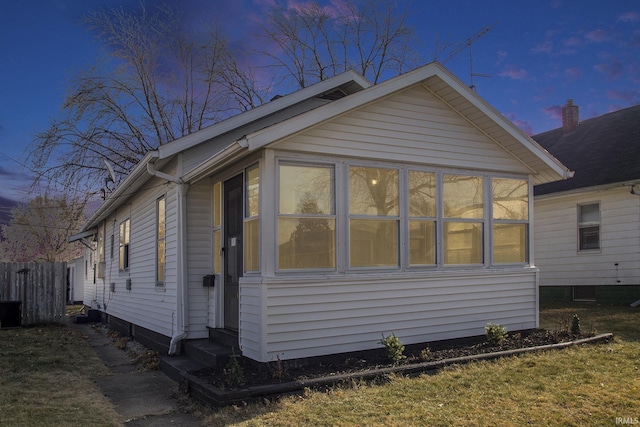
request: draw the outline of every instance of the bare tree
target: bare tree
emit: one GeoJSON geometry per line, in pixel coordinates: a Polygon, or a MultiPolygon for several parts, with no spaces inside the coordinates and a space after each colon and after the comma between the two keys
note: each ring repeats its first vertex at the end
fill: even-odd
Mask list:
{"type": "Polygon", "coordinates": [[[85,203],[81,200],[73,199],[62,196],[50,197],[45,195],[36,197],[25,204],[18,205],[12,209],[10,223],[0,226],[0,233],[2,237],[0,244],[0,259],[15,262],[40,261],[56,262],[73,260],[81,255],[81,246],[68,243],[68,237],[78,230],[85,219],[84,212],[85,203]]]}
{"type": "Polygon", "coordinates": [[[410,47],[415,45],[414,31],[406,25],[406,15],[395,0],[366,0],[359,2],[348,0],[344,2],[334,2],[329,6],[323,6],[316,0],[289,8],[283,7],[272,9],[268,16],[269,22],[265,27],[263,37],[275,48],[261,50],[262,54],[271,59],[271,66],[282,71],[284,79],[293,79],[299,87],[305,87],[350,69],[354,69],[368,78],[375,84],[387,77],[399,74],[415,66],[415,54],[410,47]]]}
{"type": "Polygon", "coordinates": [[[53,121],[47,130],[37,135],[30,147],[30,159],[35,170],[39,172],[39,181],[48,181],[59,187],[94,189],[99,188],[105,172],[105,158],[113,164],[117,182],[121,180],[149,150],[210,125],[238,111],[254,107],[263,101],[264,97],[256,88],[251,78],[251,72],[240,67],[229,50],[227,41],[213,24],[207,32],[185,31],[180,14],[168,9],[156,9],[149,11],[142,3],[137,11],[130,12],[121,8],[103,9],[86,16],[82,22],[95,32],[97,38],[106,48],[105,62],[78,74],[72,82],[72,88],[63,105],[63,117],[53,121]]]}

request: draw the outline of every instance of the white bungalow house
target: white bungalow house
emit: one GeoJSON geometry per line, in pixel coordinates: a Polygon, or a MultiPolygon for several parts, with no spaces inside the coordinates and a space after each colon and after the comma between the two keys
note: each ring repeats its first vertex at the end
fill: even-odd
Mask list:
{"type": "Polygon", "coordinates": [[[605,302],[632,303],[640,299],[640,105],[579,122],[579,108],[570,99],[563,109],[563,127],[533,136],[535,140],[575,172],[575,177],[570,180],[535,186],[535,261],[540,270],[540,286],[544,297],[605,302]]]}
{"type": "Polygon", "coordinates": [[[341,74],[174,141],[148,153],[75,236],[96,240],[96,282],[86,282],[86,304],[105,313],[111,323],[126,329],[139,340],[153,343],[174,355],[183,341],[224,333],[235,339],[244,356],[262,362],[301,358],[377,348],[382,334],[394,333],[405,344],[480,335],[489,321],[515,331],[538,326],[538,270],[533,263],[533,185],[570,178],[571,172],[440,65],[435,62],[375,86],[353,71],[341,74]]]}

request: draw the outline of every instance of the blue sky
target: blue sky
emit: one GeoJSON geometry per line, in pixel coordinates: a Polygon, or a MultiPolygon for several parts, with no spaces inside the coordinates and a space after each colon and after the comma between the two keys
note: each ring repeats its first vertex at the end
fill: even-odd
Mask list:
{"type": "MultiPolygon", "coordinates": [[[[568,0],[510,1],[414,0],[407,4],[409,25],[416,29],[425,62],[432,61],[436,40],[456,46],[486,26],[496,25],[472,45],[473,71],[491,77],[473,77],[477,92],[496,109],[530,135],[561,126],[560,109],[569,97],[579,106],[581,120],[640,103],[640,3],[636,0],[584,1],[568,0]]],[[[26,163],[25,149],[36,133],[47,129],[50,119],[58,115],[71,75],[101,57],[101,49],[87,29],[78,24],[79,18],[91,10],[106,6],[136,7],[139,0],[22,0],[0,2],[0,192],[0,196],[20,201],[27,197],[26,189],[31,172],[20,165],[26,163]]],[[[235,0],[231,1],[197,0],[161,0],[184,10],[186,18],[193,22],[208,17],[222,17],[224,24],[238,41],[251,44],[264,9],[276,0],[235,0]]],[[[464,82],[470,84],[469,54],[466,50],[444,64],[464,82]]],[[[293,5],[303,0],[287,0],[286,4],[293,5]]],[[[147,0],[148,6],[162,1],[147,0]]]]}

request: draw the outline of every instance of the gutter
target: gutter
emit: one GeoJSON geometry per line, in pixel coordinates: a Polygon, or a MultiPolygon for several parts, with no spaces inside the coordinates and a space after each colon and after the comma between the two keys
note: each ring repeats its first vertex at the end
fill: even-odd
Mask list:
{"type": "Polygon", "coordinates": [[[163,172],[156,170],[153,163],[149,162],[146,166],[147,173],[152,176],[168,181],[177,185],[177,223],[179,224],[177,230],[177,264],[176,268],[177,272],[177,317],[176,331],[173,332],[170,343],[168,353],[170,355],[176,355],[180,342],[188,336],[189,329],[188,312],[188,281],[186,265],[186,237],[187,233],[186,218],[186,196],[189,186],[181,179],[163,172]]]}

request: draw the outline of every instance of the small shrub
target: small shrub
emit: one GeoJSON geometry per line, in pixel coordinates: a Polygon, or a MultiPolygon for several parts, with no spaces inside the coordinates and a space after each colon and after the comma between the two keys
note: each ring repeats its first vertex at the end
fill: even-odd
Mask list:
{"type": "Polygon", "coordinates": [[[581,331],[580,320],[577,314],[574,314],[572,319],[570,331],[572,335],[577,336],[581,335],[581,331]]]}
{"type": "Polygon", "coordinates": [[[431,353],[430,349],[428,346],[421,350],[419,357],[421,361],[425,362],[430,360],[432,356],[431,353]]]}
{"type": "Polygon", "coordinates": [[[405,347],[397,337],[393,333],[386,338],[382,333],[382,339],[379,343],[383,345],[386,348],[388,357],[394,364],[407,357],[404,354],[405,347]]]}
{"type": "Polygon", "coordinates": [[[492,323],[488,323],[485,327],[486,335],[488,342],[493,345],[500,345],[506,339],[507,335],[506,328],[500,325],[492,323]]]}
{"type": "Polygon", "coordinates": [[[234,353],[231,355],[230,359],[225,368],[223,372],[224,376],[224,380],[226,385],[231,388],[236,388],[240,386],[244,381],[244,372],[238,360],[239,356],[234,353]]]}
{"type": "Polygon", "coordinates": [[[267,364],[270,370],[272,378],[282,382],[287,376],[287,368],[286,363],[277,356],[277,360],[272,363],[267,364]]]}

